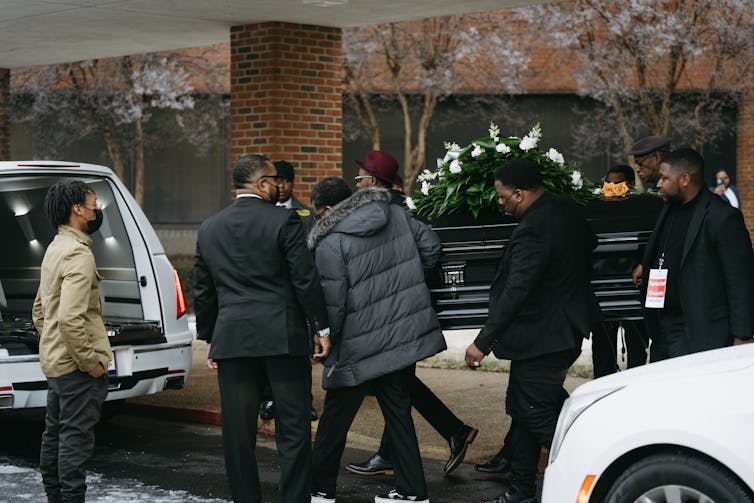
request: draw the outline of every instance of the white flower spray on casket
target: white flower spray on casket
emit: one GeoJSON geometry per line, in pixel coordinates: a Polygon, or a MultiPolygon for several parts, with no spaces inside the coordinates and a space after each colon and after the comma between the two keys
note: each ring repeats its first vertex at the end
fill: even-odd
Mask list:
{"type": "Polygon", "coordinates": [[[437,168],[433,171],[425,170],[417,177],[421,190],[405,200],[407,207],[415,213],[431,218],[458,213],[472,214],[475,219],[483,208],[494,207],[497,196],[494,186],[494,170],[506,161],[517,158],[527,158],[535,161],[541,170],[544,185],[548,191],[566,195],[582,205],[595,197],[592,185],[579,170],[566,164],[563,155],[554,148],[544,151],[537,147],[542,137],[541,126],[537,124],[522,138],[512,136],[506,137],[500,136],[499,128],[491,122],[488,136],[475,140],[469,145],[462,148],[456,143],[445,142],[446,155],[437,161],[437,168]]]}

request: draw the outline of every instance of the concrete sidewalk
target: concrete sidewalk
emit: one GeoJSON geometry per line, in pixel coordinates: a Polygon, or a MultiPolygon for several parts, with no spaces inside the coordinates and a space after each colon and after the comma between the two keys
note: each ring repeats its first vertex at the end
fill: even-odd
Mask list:
{"type": "MultiPolygon", "coordinates": [[[[508,376],[507,372],[461,369],[465,348],[476,335],[477,331],[454,331],[446,333],[449,349],[431,359],[430,364],[451,368],[428,368],[423,366],[417,367],[417,376],[463,421],[479,429],[479,434],[467,453],[466,463],[483,462],[497,452],[509,427],[509,418],[504,411],[504,399],[508,376]]],[[[127,412],[148,414],[185,421],[220,424],[220,404],[216,373],[206,367],[207,345],[201,341],[195,341],[192,373],[185,388],[129,400],[125,407],[127,412]]],[[[353,424],[348,437],[348,448],[365,451],[366,456],[378,449],[384,422],[375,397],[367,397],[353,424]]],[[[426,459],[445,461],[449,453],[447,442],[415,411],[414,418],[422,456],[426,459]]],[[[321,414],[325,393],[321,386],[322,367],[316,364],[313,368],[313,388],[314,406],[321,414]]],[[[274,435],[274,421],[264,422],[259,420],[258,427],[261,434],[274,435]]],[[[570,391],[588,379],[569,376],[565,387],[570,391]]],[[[484,368],[501,368],[500,362],[489,356],[484,362],[484,368]]],[[[580,360],[590,359],[590,351],[585,351],[580,360]]],[[[313,434],[318,426],[316,421],[312,423],[313,434]]]]}

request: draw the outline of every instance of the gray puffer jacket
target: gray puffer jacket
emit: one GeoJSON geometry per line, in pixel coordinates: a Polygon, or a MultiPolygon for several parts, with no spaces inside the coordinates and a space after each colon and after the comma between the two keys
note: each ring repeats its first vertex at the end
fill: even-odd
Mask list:
{"type": "Polygon", "coordinates": [[[412,218],[400,206],[389,204],[390,194],[385,189],[363,189],[335,206],[329,214],[314,226],[309,236],[309,247],[316,250],[315,257],[327,306],[333,343],[333,348],[325,363],[323,387],[327,389],[354,386],[409,366],[447,348],[438,320],[431,306],[430,293],[425,281],[424,271],[435,266],[440,257],[441,245],[435,233],[425,225],[412,218]]]}

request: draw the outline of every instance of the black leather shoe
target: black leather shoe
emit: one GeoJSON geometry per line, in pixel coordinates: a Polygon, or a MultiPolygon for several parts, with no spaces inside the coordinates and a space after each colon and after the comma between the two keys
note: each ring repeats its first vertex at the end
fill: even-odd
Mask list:
{"type": "Polygon", "coordinates": [[[515,486],[512,487],[502,495],[495,498],[482,500],[482,503],[537,503],[537,498],[533,495],[523,495],[515,486]]]}
{"type": "Polygon", "coordinates": [[[271,400],[267,400],[262,402],[259,415],[262,420],[267,421],[272,420],[274,417],[275,408],[274,407],[274,402],[271,400]]]}
{"type": "Polygon", "coordinates": [[[363,463],[355,463],[347,465],[346,469],[351,472],[356,474],[369,476],[374,475],[393,475],[394,473],[392,462],[383,458],[376,452],[369,460],[363,463]]]}
{"type": "Polygon", "coordinates": [[[447,474],[451,473],[464,459],[468,446],[473,442],[478,432],[478,430],[469,425],[464,425],[449,439],[450,457],[444,467],[444,473],[447,474]]]}
{"type": "Polygon", "coordinates": [[[485,473],[506,474],[510,474],[511,470],[510,461],[505,456],[502,448],[495,456],[485,463],[481,464],[474,464],[473,469],[485,473]]]}

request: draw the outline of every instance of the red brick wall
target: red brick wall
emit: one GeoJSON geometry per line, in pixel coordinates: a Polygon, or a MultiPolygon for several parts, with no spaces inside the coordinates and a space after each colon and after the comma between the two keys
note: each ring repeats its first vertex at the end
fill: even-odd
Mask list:
{"type": "Polygon", "coordinates": [[[737,161],[736,182],[741,198],[741,208],[748,228],[754,241],[754,92],[749,92],[744,98],[738,109],[738,117],[736,147],[736,157],[737,161]]]}
{"type": "Polygon", "coordinates": [[[10,160],[10,70],[6,69],[0,68],[0,160],[10,160]]]}
{"type": "Polygon", "coordinates": [[[275,22],[231,27],[231,107],[230,118],[231,140],[230,151],[231,163],[243,153],[264,153],[274,160],[287,160],[296,166],[295,194],[303,201],[308,201],[310,192],[317,180],[324,176],[342,176],[342,106],[341,29],[275,22]]]}

